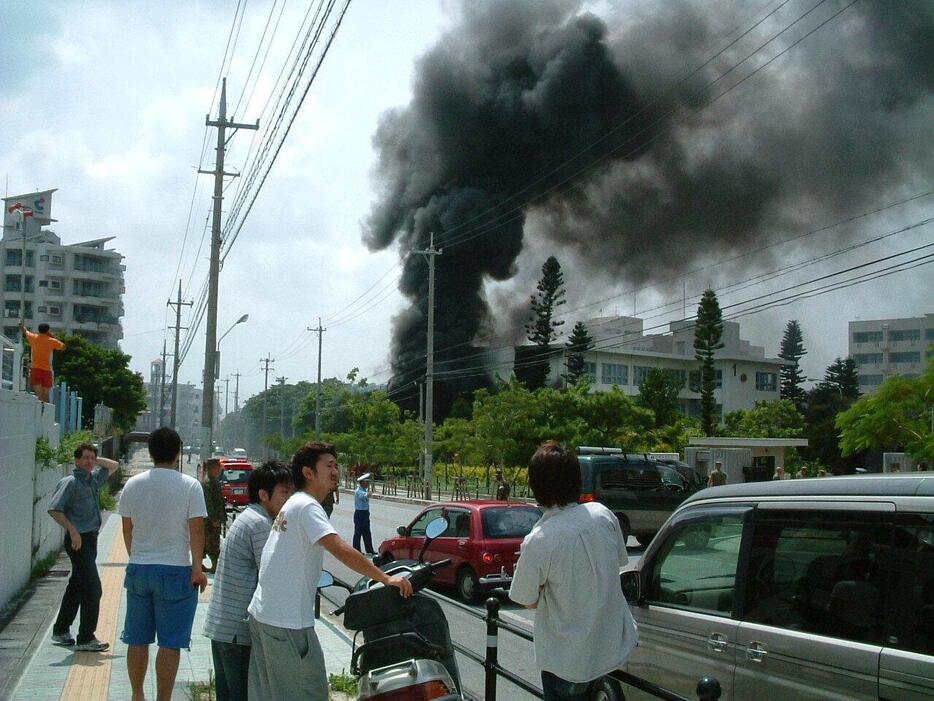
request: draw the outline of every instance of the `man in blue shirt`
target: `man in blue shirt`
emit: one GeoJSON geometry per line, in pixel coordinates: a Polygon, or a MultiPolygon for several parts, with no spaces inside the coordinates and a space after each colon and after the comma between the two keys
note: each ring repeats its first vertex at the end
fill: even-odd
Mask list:
{"type": "Polygon", "coordinates": [[[366,553],[371,556],[376,554],[373,548],[370,525],[369,498],[372,492],[370,485],[371,473],[367,472],[357,479],[358,486],[354,495],[354,532],[352,542],[354,548],[360,550],[361,536],[366,549],[366,553]]]}
{"type": "Polygon", "coordinates": [[[71,646],[80,651],[102,652],[108,649],[109,644],[96,639],[95,632],[98,621],[102,588],[96,564],[98,533],[102,524],[99,503],[99,489],[118,467],[118,462],[97,455],[97,449],[93,444],[85,443],[78,446],[74,452],[75,464],[72,474],[61,479],[50,501],[48,513],[66,532],[64,545],[72,566],[72,573],[65,591],[58,616],[53,626],[53,642],[60,645],[71,646]],[[71,636],[70,628],[80,609],[80,620],[77,641],[71,636]]]}

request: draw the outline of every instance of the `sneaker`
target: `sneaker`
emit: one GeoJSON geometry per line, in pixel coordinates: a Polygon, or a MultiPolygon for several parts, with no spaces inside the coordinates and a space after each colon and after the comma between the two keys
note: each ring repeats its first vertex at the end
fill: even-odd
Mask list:
{"type": "Polygon", "coordinates": [[[79,643],[75,645],[75,651],[101,652],[105,651],[110,647],[109,643],[100,641],[94,638],[84,643],[79,643]]]}
{"type": "Polygon", "coordinates": [[[71,646],[75,645],[75,639],[71,635],[69,631],[62,633],[53,633],[51,637],[54,645],[71,646]]]}

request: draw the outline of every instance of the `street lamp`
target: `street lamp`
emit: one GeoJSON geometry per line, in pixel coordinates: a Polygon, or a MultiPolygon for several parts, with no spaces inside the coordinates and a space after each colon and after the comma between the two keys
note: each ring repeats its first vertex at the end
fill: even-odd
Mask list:
{"type": "MultiPolygon", "coordinates": [[[[238,325],[245,322],[249,319],[249,314],[243,314],[240,318],[231,325],[220,337],[217,342],[215,356],[215,380],[219,380],[220,362],[220,345],[224,338],[238,325]]],[[[213,424],[210,428],[210,449],[213,450],[213,424]]]]}

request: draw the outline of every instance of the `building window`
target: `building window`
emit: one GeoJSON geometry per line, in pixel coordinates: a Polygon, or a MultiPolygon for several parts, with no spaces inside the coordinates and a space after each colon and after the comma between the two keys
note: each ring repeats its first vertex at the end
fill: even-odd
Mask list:
{"type": "Polygon", "coordinates": [[[62,265],[63,263],[63,257],[59,255],[52,255],[51,257],[51,261],[53,264],[62,265]]]}
{"type": "Polygon", "coordinates": [[[5,280],[4,291],[9,292],[17,292],[21,291],[21,280],[20,276],[12,275],[6,275],[5,280]]]}
{"type": "Polygon", "coordinates": [[[39,260],[42,262],[48,262],[50,258],[48,254],[43,254],[42,256],[41,254],[39,260]]]}
{"type": "Polygon", "coordinates": [[[623,364],[601,363],[601,380],[603,384],[624,386],[628,384],[628,365],[623,364]]]}
{"type": "Polygon", "coordinates": [[[854,332],[853,337],[854,343],[881,343],[883,339],[883,335],[882,331],[872,331],[868,332],[854,332]]]}
{"type": "MultiPolygon", "coordinates": [[[[701,392],[701,370],[691,370],[688,377],[689,381],[689,390],[693,392],[701,392]]],[[[722,387],[722,370],[716,368],[715,373],[715,389],[718,389],[722,387]]]]}
{"type": "Polygon", "coordinates": [[[929,328],[925,330],[925,340],[929,341],[934,340],[934,328],[929,328]]]}
{"type": "Polygon", "coordinates": [[[876,386],[881,384],[883,380],[883,376],[880,374],[866,374],[864,375],[858,375],[858,381],[860,386],[876,386]]]}
{"type": "Polygon", "coordinates": [[[870,365],[881,364],[883,361],[883,355],[880,351],[879,353],[870,353],[854,354],[854,359],[857,365],[870,365]]]}
{"type": "Polygon", "coordinates": [[[686,341],[677,341],[676,343],[677,355],[687,355],[686,348],[686,341]]]}
{"type": "Polygon", "coordinates": [[[596,378],[597,364],[594,362],[584,362],[584,372],[588,379],[592,383],[596,383],[596,378]]]}
{"type": "Polygon", "coordinates": [[[890,342],[915,342],[920,341],[920,329],[910,329],[906,330],[894,330],[890,331],[890,342]]]}
{"type": "Polygon", "coordinates": [[[49,285],[50,289],[61,289],[61,281],[55,280],[51,280],[50,282],[49,280],[49,285]]]}
{"type": "Polygon", "coordinates": [[[5,264],[7,266],[22,266],[22,255],[20,250],[9,249],[6,251],[5,264]]]}
{"type": "Polygon", "coordinates": [[[681,388],[685,387],[687,383],[687,371],[682,369],[666,369],[665,371],[669,376],[674,378],[678,381],[681,388]]]}
{"type": "Polygon", "coordinates": [[[769,391],[773,392],[777,390],[777,373],[763,372],[756,372],[756,389],[760,391],[769,391]]]}
{"type": "Polygon", "coordinates": [[[37,307],[38,311],[38,312],[42,313],[48,311],[46,306],[43,306],[41,305],[37,307]]]}
{"type": "Polygon", "coordinates": [[[39,287],[48,287],[48,283],[49,284],[47,280],[40,280],[38,284],[39,287]]]}
{"type": "Polygon", "coordinates": [[[55,306],[50,306],[49,309],[49,314],[56,315],[60,315],[62,312],[61,307],[55,306]]]}
{"type": "Polygon", "coordinates": [[[648,366],[633,366],[633,386],[640,386],[654,368],[648,366]]]}
{"type": "Polygon", "coordinates": [[[921,358],[920,355],[920,351],[907,351],[903,352],[889,352],[889,361],[894,364],[899,364],[920,363],[921,358]]]}

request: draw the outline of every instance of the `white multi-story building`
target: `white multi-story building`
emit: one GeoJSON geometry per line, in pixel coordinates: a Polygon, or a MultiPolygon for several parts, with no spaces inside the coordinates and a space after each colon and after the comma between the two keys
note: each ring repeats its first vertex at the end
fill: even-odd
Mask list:
{"type": "Polygon", "coordinates": [[[934,314],[927,314],[923,317],[858,321],[848,322],[848,354],[856,362],[859,378],[860,393],[873,393],[888,375],[914,377],[922,373],[934,342],[934,314]]]}
{"type": "MultiPolygon", "coordinates": [[[[594,319],[584,322],[594,342],[595,348],[585,354],[585,367],[595,391],[605,391],[617,386],[628,395],[638,395],[640,384],[654,367],[672,371],[683,383],[679,396],[679,408],[685,416],[700,417],[700,363],[694,357],[694,323],[690,321],[677,321],[669,323],[669,333],[644,335],[643,320],[635,317],[615,316],[594,319]]],[[[767,357],[763,348],[740,338],[740,328],[737,322],[723,321],[722,347],[715,352],[716,385],[715,396],[719,413],[752,408],[757,401],[776,400],[780,398],[779,370],[785,362],[780,359],[767,357]]],[[[559,355],[552,358],[549,376],[550,384],[566,372],[566,357],[559,355]]]]}
{"type": "Polygon", "coordinates": [[[54,190],[4,198],[3,236],[0,240],[0,267],[2,278],[0,282],[0,302],[3,335],[18,340],[21,318],[33,331],[39,323],[48,323],[56,335],[75,334],[107,347],[116,348],[123,335],[121,319],[124,313],[122,297],[125,291],[123,256],[105,245],[114,237],[100,238],[73,244],[64,244],[54,232],[46,227],[54,221],[51,217],[51,197],[54,190]],[[18,209],[32,214],[24,218],[16,215],[18,209]]]}

